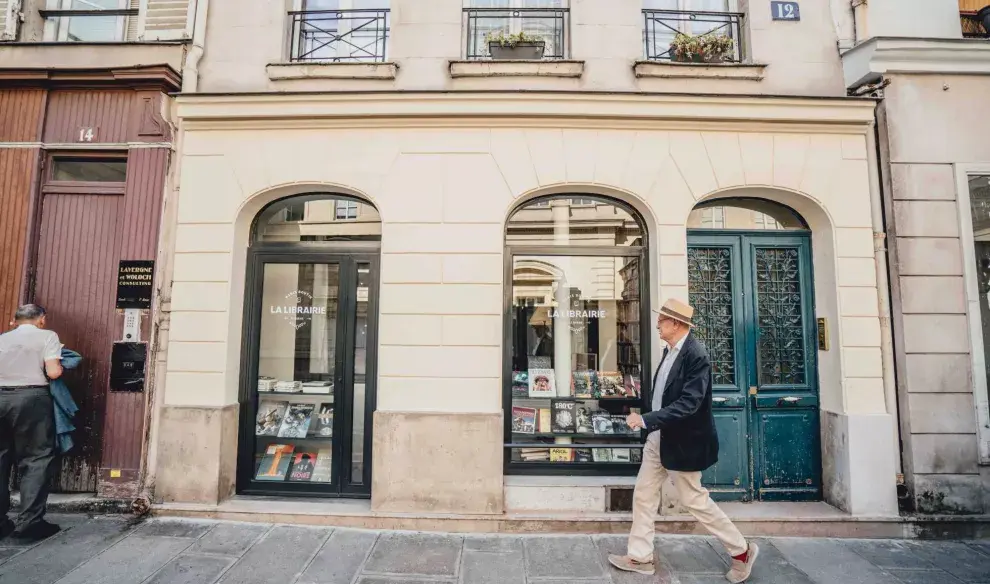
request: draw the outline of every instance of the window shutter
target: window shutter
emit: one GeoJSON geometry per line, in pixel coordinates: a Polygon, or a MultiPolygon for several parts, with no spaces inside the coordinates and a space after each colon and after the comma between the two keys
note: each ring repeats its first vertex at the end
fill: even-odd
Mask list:
{"type": "Polygon", "coordinates": [[[188,0],[147,0],[147,10],[145,15],[144,40],[177,40],[189,37],[188,25],[189,11],[193,3],[188,0]]]}
{"type": "Polygon", "coordinates": [[[0,41],[17,41],[17,34],[20,22],[20,0],[0,0],[0,41]]]}

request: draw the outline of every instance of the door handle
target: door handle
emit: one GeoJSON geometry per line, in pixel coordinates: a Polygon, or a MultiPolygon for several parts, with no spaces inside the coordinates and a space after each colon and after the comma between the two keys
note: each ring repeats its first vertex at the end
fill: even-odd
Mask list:
{"type": "Polygon", "coordinates": [[[792,405],[798,403],[801,399],[797,397],[790,396],[786,397],[778,399],[778,405],[792,405]]]}
{"type": "Polygon", "coordinates": [[[716,403],[725,403],[728,399],[724,397],[713,397],[713,402],[716,403]]]}

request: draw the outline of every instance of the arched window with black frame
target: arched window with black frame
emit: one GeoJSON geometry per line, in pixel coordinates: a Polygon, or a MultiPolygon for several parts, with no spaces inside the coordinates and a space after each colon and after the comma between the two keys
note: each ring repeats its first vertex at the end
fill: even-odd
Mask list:
{"type": "Polygon", "coordinates": [[[255,218],[247,262],[241,384],[241,421],[237,482],[238,493],[370,497],[372,416],[375,406],[375,381],[377,314],[381,220],[376,208],[360,198],[336,193],[313,193],[277,200],[261,210],[255,218]]]}
{"type": "Polygon", "coordinates": [[[506,223],[506,291],[504,387],[506,473],[523,474],[633,474],[642,457],[642,436],[624,423],[631,411],[643,411],[648,395],[648,362],[650,336],[647,229],[640,215],[626,204],[597,195],[578,194],[536,198],[517,208],[506,223]]]}

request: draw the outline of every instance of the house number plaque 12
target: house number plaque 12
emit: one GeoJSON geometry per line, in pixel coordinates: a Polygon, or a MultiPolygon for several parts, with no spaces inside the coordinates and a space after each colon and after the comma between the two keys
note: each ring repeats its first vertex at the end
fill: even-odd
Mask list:
{"type": "Polygon", "coordinates": [[[800,11],[798,2],[790,1],[771,1],[772,20],[796,21],[800,21],[800,11]]]}

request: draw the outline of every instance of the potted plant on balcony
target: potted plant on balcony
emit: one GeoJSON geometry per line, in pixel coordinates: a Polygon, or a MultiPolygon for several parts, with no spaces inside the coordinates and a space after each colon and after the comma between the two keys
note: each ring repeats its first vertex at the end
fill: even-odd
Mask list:
{"type": "Polygon", "coordinates": [[[498,60],[541,60],[544,55],[546,42],[542,39],[522,32],[514,34],[508,34],[504,31],[494,31],[485,36],[489,46],[489,51],[493,59],[498,60]]]}
{"type": "Polygon", "coordinates": [[[678,33],[670,46],[669,55],[674,62],[713,63],[721,63],[731,60],[734,53],[735,41],[727,35],[710,33],[694,36],[678,33]]]}

